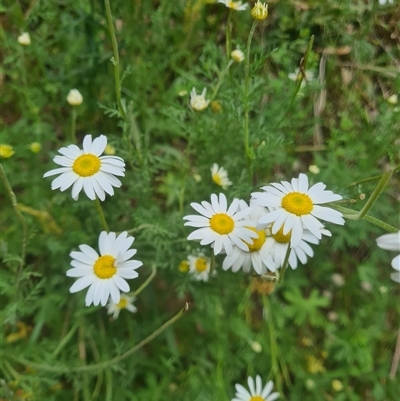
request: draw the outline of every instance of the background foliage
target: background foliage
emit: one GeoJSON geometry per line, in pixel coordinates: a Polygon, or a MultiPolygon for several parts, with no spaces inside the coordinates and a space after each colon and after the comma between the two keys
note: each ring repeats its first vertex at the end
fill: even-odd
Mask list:
{"type": "MultiPolygon", "coordinates": [[[[209,199],[210,193],[222,191],[211,181],[210,168],[213,162],[225,166],[234,185],[226,191],[228,198],[241,197],[248,201],[250,192],[272,181],[295,177],[313,164],[319,166],[320,174],[308,174],[312,182],[322,181],[360,210],[377,182],[351,183],[378,175],[398,163],[400,108],[385,100],[400,89],[399,66],[399,6],[369,1],[270,1],[268,19],[257,26],[251,47],[250,118],[250,143],[255,155],[253,174],[249,182],[242,133],[244,63],[232,65],[215,98],[221,107],[220,113],[211,107],[198,114],[188,108],[189,90],[207,87],[209,99],[226,64],[225,29],[229,9],[212,1],[118,0],[112,2],[122,69],[122,93],[127,109],[127,121],[118,118],[111,58],[113,54],[103,3],[91,0],[20,1],[1,6],[1,35],[4,46],[1,74],[1,143],[13,145],[15,155],[1,161],[28,225],[27,265],[19,272],[22,230],[5,190],[1,188],[1,296],[3,399],[8,399],[7,387],[15,393],[12,399],[47,400],[231,400],[235,383],[245,384],[246,376],[259,374],[283,387],[282,399],[374,401],[393,400],[399,394],[397,385],[388,378],[399,324],[399,287],[389,279],[391,255],[377,248],[374,239],[385,232],[364,221],[347,221],[345,227],[330,227],[334,237],[324,239],[307,265],[286,273],[284,282],[269,297],[255,291],[255,277],[221,271],[222,256],[216,258],[218,274],[207,283],[192,282],[177,266],[199,245],[185,240],[189,232],[183,225],[182,217],[191,212],[189,202],[209,199]],[[112,231],[132,230],[139,258],[144,264],[131,288],[135,289],[149,276],[152,264],[157,266],[157,276],[139,297],[135,316],[123,311],[117,321],[110,321],[104,308],[83,306],[84,295],[67,293],[72,281],[64,275],[70,263],[69,252],[83,243],[95,246],[101,227],[93,204],[84,195],[75,203],[68,192],[50,191],[50,180],[41,177],[54,166],[52,159],[60,147],[70,143],[71,108],[64,99],[71,88],[78,88],[85,98],[78,110],[77,133],[79,144],[85,134],[104,135],[128,165],[122,188],[102,204],[112,231]],[[133,356],[94,372],[76,372],[72,368],[107,360],[131,348],[181,309],[187,300],[191,306],[183,318],[133,356]],[[304,55],[311,35],[316,38],[307,68],[321,78],[308,82],[280,125],[276,126],[297,85],[288,79],[304,55]],[[22,47],[15,38],[24,30],[30,33],[32,45],[22,47]],[[33,153],[28,146],[34,141],[43,145],[40,153],[33,153]],[[343,282],[337,286],[331,275],[340,274],[343,282]],[[279,364],[275,370],[272,363],[276,351],[279,364]],[[325,107],[317,108],[318,99],[325,99],[325,107]],[[278,351],[270,342],[276,337],[278,351]],[[55,367],[66,367],[61,374],[55,367]]],[[[399,177],[394,176],[370,214],[398,227],[399,177]]],[[[244,50],[252,21],[249,11],[232,13],[234,47],[244,50]]]]}

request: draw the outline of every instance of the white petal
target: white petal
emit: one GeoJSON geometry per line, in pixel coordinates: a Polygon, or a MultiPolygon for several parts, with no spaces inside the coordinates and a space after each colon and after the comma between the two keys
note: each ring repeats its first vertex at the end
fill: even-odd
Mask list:
{"type": "Polygon", "coordinates": [[[97,156],[100,156],[104,151],[107,145],[107,139],[105,135],[100,135],[100,136],[94,139],[92,143],[91,148],[89,153],[91,153],[97,156]]]}
{"type": "Polygon", "coordinates": [[[90,134],[84,137],[83,144],[83,149],[84,153],[90,153],[90,151],[92,143],[92,138],[90,134]]]}
{"type": "Polygon", "coordinates": [[[82,277],[77,280],[71,287],[69,291],[70,293],[74,293],[80,291],[85,288],[91,285],[96,279],[96,278],[93,273],[93,275],[87,276],[82,277]]]}
{"type": "Polygon", "coordinates": [[[81,245],[79,245],[79,249],[94,262],[97,261],[97,260],[99,257],[98,253],[91,247],[87,245],[83,244],[81,245]]]}
{"type": "Polygon", "coordinates": [[[91,182],[90,177],[85,177],[83,180],[83,189],[89,199],[94,200],[96,196],[94,191],[93,186],[91,182]]]}

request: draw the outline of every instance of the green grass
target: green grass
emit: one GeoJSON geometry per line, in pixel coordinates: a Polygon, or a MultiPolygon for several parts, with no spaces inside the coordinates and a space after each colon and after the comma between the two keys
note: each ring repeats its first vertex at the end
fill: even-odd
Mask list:
{"type": "MultiPolygon", "coordinates": [[[[216,274],[206,283],[194,281],[177,266],[198,248],[211,257],[211,249],[186,239],[192,229],[184,227],[182,217],[193,213],[190,203],[210,199],[210,193],[225,192],[229,201],[236,197],[249,201],[251,193],[268,183],[291,179],[304,172],[313,183],[322,181],[331,190],[344,196],[342,206],[361,211],[380,179],[369,180],[399,166],[400,105],[388,102],[389,95],[400,93],[397,4],[379,5],[378,1],[274,1],[269,4],[269,17],[256,25],[250,51],[248,87],[244,62],[232,64],[227,72],[226,31],[229,9],[211,1],[111,1],[120,61],[121,103],[117,103],[112,44],[104,2],[84,0],[73,2],[31,0],[1,6],[3,54],[1,72],[1,143],[13,146],[14,156],[0,160],[19,206],[14,209],[3,180],[1,188],[1,333],[0,400],[230,401],[235,395],[235,382],[246,386],[248,375],[273,381],[283,400],[390,401],[400,394],[395,380],[389,378],[399,326],[399,285],[390,280],[392,253],[378,248],[374,240],[386,230],[367,221],[346,219],[344,227],[328,225],[333,235],[314,247],[315,256],[295,270],[287,269],[284,279],[269,296],[253,292],[255,275],[221,270],[224,255],[215,256],[216,274]],[[102,227],[94,204],[82,192],[78,202],[72,200],[70,190],[53,192],[43,174],[56,167],[52,160],[60,147],[70,145],[72,111],[65,98],[71,88],[78,88],[85,100],[76,109],[76,142],[79,147],[85,134],[104,135],[128,167],[121,187],[101,204],[111,231],[132,230],[138,260],[144,261],[137,280],[129,280],[132,292],[142,285],[155,265],[158,274],[136,299],[137,314],[122,311],[117,321],[111,321],[104,307],[84,307],[84,292],[69,294],[73,280],[64,274],[71,267],[69,253],[83,243],[95,247],[102,227]],[[219,85],[213,104],[200,113],[189,109],[189,90],[207,88],[208,100],[219,85]],[[152,341],[122,360],[118,359],[184,308],[187,301],[190,309],[152,341]],[[304,57],[313,37],[305,68],[316,76],[302,89],[288,78],[304,57]],[[213,163],[226,167],[233,185],[224,191],[211,180],[210,169],[213,163]],[[29,32],[32,44],[23,47],[16,40],[23,31],[29,32]],[[246,154],[243,131],[248,110],[249,150],[246,154]],[[335,284],[331,275],[340,274],[345,282],[340,287],[335,284]],[[33,153],[29,147],[34,142],[41,143],[41,152],[33,153]],[[23,259],[24,223],[27,227],[26,254],[23,259]],[[318,165],[320,173],[309,173],[309,165],[318,165]],[[332,381],[339,380],[343,388],[334,390],[332,381]]],[[[396,169],[368,214],[398,229],[399,175],[396,169]]],[[[244,51],[253,22],[249,10],[241,12],[231,11],[232,47],[244,51]]]]}

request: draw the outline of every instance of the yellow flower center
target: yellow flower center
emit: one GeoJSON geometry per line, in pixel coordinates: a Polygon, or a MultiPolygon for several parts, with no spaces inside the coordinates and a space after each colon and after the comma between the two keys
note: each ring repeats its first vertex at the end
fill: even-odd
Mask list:
{"type": "Polygon", "coordinates": [[[186,260],[183,261],[179,264],[178,269],[180,272],[184,273],[188,272],[189,268],[189,262],[186,260]]]}
{"type": "Polygon", "coordinates": [[[255,395],[257,396],[252,396],[249,401],[264,401],[264,398],[260,397],[262,396],[255,395]]]}
{"type": "Polygon", "coordinates": [[[228,2],[228,7],[232,9],[237,10],[239,6],[239,2],[231,1],[228,2]]]}
{"type": "Polygon", "coordinates": [[[95,262],[94,267],[94,272],[96,276],[102,279],[106,279],[110,278],[115,274],[117,269],[114,265],[115,258],[109,255],[103,255],[95,262]]]}
{"type": "Polygon", "coordinates": [[[245,227],[257,233],[258,235],[258,237],[251,240],[254,242],[250,243],[252,244],[245,242],[248,246],[249,247],[249,251],[252,252],[257,251],[261,249],[266,240],[266,234],[264,230],[256,230],[255,228],[251,227],[245,227]]]}
{"type": "Polygon", "coordinates": [[[195,264],[195,270],[196,268],[197,272],[201,273],[207,269],[207,262],[205,258],[201,257],[198,257],[195,264]]]}
{"type": "Polygon", "coordinates": [[[224,213],[217,213],[210,218],[210,225],[211,229],[219,234],[224,235],[228,234],[232,232],[234,228],[234,220],[228,215],[224,213]]]}
{"type": "Polygon", "coordinates": [[[87,177],[92,176],[100,170],[101,164],[99,157],[92,154],[83,154],[78,157],[74,162],[72,167],[73,171],[81,177],[87,177]]]}
{"type": "Polygon", "coordinates": [[[298,216],[309,214],[313,209],[313,204],[311,198],[307,195],[303,193],[295,192],[291,192],[284,196],[282,200],[282,207],[287,211],[298,216]]]}
{"type": "Polygon", "coordinates": [[[221,178],[219,174],[214,174],[212,177],[213,180],[217,185],[222,186],[222,182],[221,178]]]}
{"type": "Polygon", "coordinates": [[[118,308],[122,309],[126,308],[126,307],[128,303],[126,298],[122,298],[121,296],[120,302],[117,305],[118,308]]]}
{"type": "Polygon", "coordinates": [[[254,19],[259,20],[265,20],[268,16],[268,6],[267,4],[263,4],[258,1],[257,2],[251,11],[251,14],[254,19]]]}
{"type": "Polygon", "coordinates": [[[272,235],[273,238],[279,243],[289,243],[290,241],[291,235],[291,231],[289,231],[285,236],[283,233],[283,225],[278,231],[277,233],[272,235]]]}

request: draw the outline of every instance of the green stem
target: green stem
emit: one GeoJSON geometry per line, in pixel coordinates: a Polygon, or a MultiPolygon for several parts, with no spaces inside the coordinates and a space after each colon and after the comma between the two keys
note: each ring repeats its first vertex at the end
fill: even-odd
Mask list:
{"type": "Polygon", "coordinates": [[[72,106],[71,124],[71,143],[74,144],[76,143],[76,118],[77,116],[76,107],[72,106]]]}
{"type": "Polygon", "coordinates": [[[62,339],[55,350],[53,351],[52,356],[54,358],[59,354],[72,337],[75,333],[79,326],[79,325],[77,322],[70,330],[62,339]]]}
{"type": "Polygon", "coordinates": [[[229,10],[227,23],[226,28],[226,54],[228,59],[230,58],[231,50],[231,22],[232,14],[231,10],[229,10]]]}
{"type": "Polygon", "coordinates": [[[289,258],[291,251],[290,243],[288,243],[287,251],[286,252],[285,257],[282,268],[281,269],[279,276],[278,283],[280,283],[283,281],[284,275],[286,271],[288,264],[289,258]]]}
{"type": "Polygon", "coordinates": [[[27,225],[25,220],[18,206],[18,203],[16,197],[8,180],[4,169],[2,164],[0,162],[0,176],[3,183],[6,191],[11,201],[12,206],[16,215],[20,222],[22,227],[22,240],[21,261],[20,266],[18,270],[17,275],[19,276],[23,267],[25,263],[26,252],[27,236],[27,225]]]}
{"type": "Polygon", "coordinates": [[[217,84],[211,96],[211,97],[210,101],[214,100],[222,84],[226,74],[233,63],[233,60],[230,60],[227,65],[221,72],[219,75],[217,84]]]}
{"type": "Polygon", "coordinates": [[[247,160],[249,172],[249,177],[251,182],[252,173],[251,171],[252,163],[254,158],[253,153],[250,149],[249,140],[249,95],[250,73],[250,51],[252,39],[257,25],[258,20],[254,20],[250,31],[247,42],[245,64],[245,72],[244,95],[244,141],[245,155],[247,160]]]}
{"type": "MultiPolygon", "coordinates": [[[[301,73],[301,78],[298,82],[297,80],[297,85],[295,91],[292,96],[292,97],[288,106],[281,117],[271,130],[272,131],[274,131],[284,120],[287,114],[291,108],[297,96],[297,95],[301,88],[301,85],[304,79],[304,75],[305,74],[301,73]]],[[[304,61],[301,66],[301,71],[305,71],[307,67],[309,55],[311,52],[314,39],[314,36],[311,36],[304,58],[304,61]]]]}
{"type": "Polygon", "coordinates": [[[139,295],[149,284],[152,281],[156,274],[156,266],[154,263],[152,266],[152,271],[150,275],[147,279],[133,294],[135,297],[139,295]]]}
{"type": "Polygon", "coordinates": [[[101,223],[105,231],[109,232],[110,231],[107,223],[105,217],[100,201],[96,196],[95,200],[96,208],[98,212],[101,223]]]}
{"type": "Polygon", "coordinates": [[[48,371],[61,374],[75,372],[90,372],[103,369],[106,369],[110,367],[132,355],[159,335],[166,329],[182,317],[182,315],[189,309],[189,305],[187,302],[184,308],[180,310],[177,314],[147,337],[139,343],[124,353],[109,360],[91,365],[72,367],[63,367],[44,364],[36,363],[17,356],[13,354],[7,354],[7,357],[23,365],[32,367],[34,369],[48,371]]]}
{"type": "Polygon", "coordinates": [[[118,47],[113,21],[110,4],[109,0],[104,0],[105,4],[109,31],[112,43],[113,51],[113,57],[110,61],[113,63],[114,69],[115,89],[116,91],[117,103],[120,114],[125,119],[126,116],[121,97],[121,87],[119,65],[120,65],[119,58],[118,47]]]}

